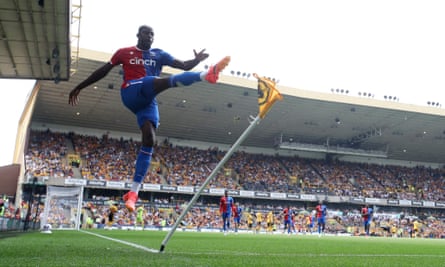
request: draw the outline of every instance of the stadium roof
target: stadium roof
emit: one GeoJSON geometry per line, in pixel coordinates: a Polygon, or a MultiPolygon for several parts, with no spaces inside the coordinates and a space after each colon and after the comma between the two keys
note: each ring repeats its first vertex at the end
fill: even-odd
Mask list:
{"type": "MultiPolygon", "coordinates": [[[[68,105],[68,95],[72,88],[84,79],[94,70],[109,59],[111,55],[92,51],[69,48],[71,34],[69,22],[74,11],[69,1],[45,1],[5,0],[0,3],[0,78],[31,78],[39,80],[40,87],[32,119],[33,123],[53,124],[100,129],[119,132],[139,133],[134,116],[122,106],[119,91],[121,80],[120,68],[115,68],[108,76],[96,84],[97,88],[87,88],[80,94],[80,104],[74,108],[68,105]],[[60,68],[60,73],[54,72],[57,61],[60,68]]],[[[388,159],[418,162],[445,163],[445,110],[438,107],[425,107],[390,101],[332,93],[318,93],[279,85],[278,89],[284,94],[284,100],[276,104],[245,141],[242,145],[272,148],[276,146],[278,139],[306,144],[352,147],[356,149],[386,151],[388,159]]],[[[200,83],[192,86],[168,90],[158,97],[161,119],[158,135],[176,138],[226,144],[233,144],[247,127],[251,115],[256,116],[258,111],[256,85],[255,80],[229,75],[227,69],[218,85],[200,83]]],[[[166,68],[164,73],[169,74],[177,71],[166,68]]]]}
{"type": "MultiPolygon", "coordinates": [[[[367,150],[386,151],[389,159],[419,162],[445,163],[445,111],[440,108],[419,106],[363,97],[357,97],[332,93],[323,93],[307,91],[277,85],[284,96],[283,101],[277,102],[268,114],[248,137],[242,145],[249,146],[273,148],[281,136],[284,142],[290,141],[307,144],[323,145],[327,143],[332,147],[339,146],[367,150]]],[[[256,116],[258,112],[256,80],[227,75],[228,71],[224,71],[220,83],[215,86],[204,82],[188,87],[174,88],[163,93],[158,97],[161,119],[158,135],[182,139],[227,144],[233,144],[248,126],[250,115],[256,116]]],[[[92,87],[81,92],[79,105],[75,107],[68,106],[68,95],[72,88],[109,59],[111,55],[87,50],[80,50],[77,72],[66,82],[56,83],[42,80],[32,121],[36,122],[100,129],[120,132],[139,133],[134,116],[121,104],[119,89],[121,81],[120,68],[116,68],[105,78],[92,87]]],[[[175,73],[170,69],[166,69],[164,73],[175,73]]]]}
{"type": "Polygon", "coordinates": [[[71,21],[70,0],[50,1],[36,0],[32,1],[26,0],[2,0],[0,4],[0,78],[7,78],[33,79],[48,80],[68,80],[70,72],[70,60],[71,54],[70,45],[70,32],[68,31],[71,21]]]}

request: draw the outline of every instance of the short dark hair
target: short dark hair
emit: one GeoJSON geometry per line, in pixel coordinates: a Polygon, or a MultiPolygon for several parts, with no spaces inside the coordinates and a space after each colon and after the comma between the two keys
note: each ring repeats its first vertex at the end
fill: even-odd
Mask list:
{"type": "Polygon", "coordinates": [[[146,28],[151,29],[153,28],[147,25],[142,25],[138,28],[138,32],[139,34],[142,30],[142,29],[146,28]]]}

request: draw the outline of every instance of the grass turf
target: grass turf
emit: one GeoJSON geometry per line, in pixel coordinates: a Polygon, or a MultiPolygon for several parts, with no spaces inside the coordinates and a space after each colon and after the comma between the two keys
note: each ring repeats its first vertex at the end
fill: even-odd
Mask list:
{"type": "Polygon", "coordinates": [[[156,231],[92,230],[87,233],[80,231],[55,231],[51,234],[44,234],[37,232],[0,237],[0,266],[124,266],[128,267],[139,266],[284,266],[415,266],[445,266],[445,240],[427,239],[345,237],[335,236],[299,236],[255,234],[230,234],[225,236],[221,233],[202,233],[177,231],[168,242],[163,253],[158,253],[161,243],[168,232],[156,231]],[[147,249],[138,248],[137,244],[147,249]]]}

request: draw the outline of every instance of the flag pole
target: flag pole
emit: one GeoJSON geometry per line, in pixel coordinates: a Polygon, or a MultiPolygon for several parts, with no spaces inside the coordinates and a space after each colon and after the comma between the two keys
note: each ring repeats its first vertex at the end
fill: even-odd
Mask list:
{"type": "Polygon", "coordinates": [[[260,121],[261,120],[260,116],[256,116],[254,120],[250,122],[250,124],[242,134],[227,152],[221,161],[220,161],[195,194],[184,210],[183,210],[170,230],[162,242],[160,248],[160,252],[164,251],[165,247],[179,225],[187,213],[197,200],[200,196],[202,192],[209,183],[216,175],[219,170],[223,167],[226,162],[240,145],[260,121]]]}
{"type": "Polygon", "coordinates": [[[162,242],[159,252],[163,252],[168,242],[187,213],[200,196],[202,192],[209,183],[216,175],[221,168],[250,133],[260,121],[260,120],[264,118],[274,103],[278,100],[282,100],[282,96],[279,91],[275,87],[275,82],[265,77],[261,77],[255,73],[253,75],[258,81],[258,95],[259,113],[253,120],[249,120],[250,124],[242,134],[227,152],[221,161],[217,165],[198,190],[182,212],[162,242]]]}

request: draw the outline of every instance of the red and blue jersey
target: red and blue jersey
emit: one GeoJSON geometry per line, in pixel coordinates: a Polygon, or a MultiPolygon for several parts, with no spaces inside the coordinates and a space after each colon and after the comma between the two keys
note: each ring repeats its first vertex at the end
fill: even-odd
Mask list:
{"type": "Polygon", "coordinates": [[[316,214],[317,218],[325,218],[327,214],[327,207],[324,205],[317,205],[316,208],[316,214]]]}
{"type": "Polygon", "coordinates": [[[291,221],[291,217],[292,211],[290,208],[285,208],[283,209],[284,221],[291,221]]]}
{"type": "Polygon", "coordinates": [[[123,71],[124,72],[123,77],[124,82],[123,83],[122,88],[126,88],[128,81],[134,80],[142,78],[146,76],[160,76],[163,66],[167,66],[171,65],[174,59],[170,54],[160,49],[154,48],[147,50],[141,50],[135,46],[130,47],[122,48],[114,53],[110,61],[111,65],[122,65],[123,71]]]}
{"type": "Polygon", "coordinates": [[[364,222],[370,222],[372,217],[373,210],[372,208],[364,207],[363,207],[361,211],[362,217],[364,222]]]}
{"type": "Polygon", "coordinates": [[[220,212],[223,213],[231,213],[232,211],[232,206],[234,202],[233,198],[231,196],[225,197],[227,196],[222,196],[220,200],[220,212]]]}
{"type": "Polygon", "coordinates": [[[368,219],[368,211],[367,207],[363,207],[361,211],[362,217],[364,221],[367,221],[368,219]]]}
{"type": "Polygon", "coordinates": [[[240,207],[235,206],[237,205],[233,205],[232,208],[233,217],[238,218],[240,217],[242,212],[242,208],[240,207]]]}

